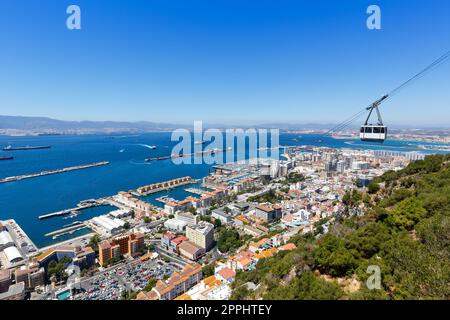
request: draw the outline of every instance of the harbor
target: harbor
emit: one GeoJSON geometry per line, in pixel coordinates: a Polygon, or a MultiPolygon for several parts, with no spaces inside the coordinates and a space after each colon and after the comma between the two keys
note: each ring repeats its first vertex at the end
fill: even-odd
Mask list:
{"type": "Polygon", "coordinates": [[[91,199],[89,200],[85,200],[80,202],[75,208],[71,208],[55,212],[42,215],[40,215],[37,219],[42,220],[54,217],[69,215],[71,215],[74,217],[80,214],[80,211],[84,209],[100,206],[104,205],[108,205],[108,204],[105,199],[91,199]]]}
{"type": "Polygon", "coordinates": [[[196,188],[186,188],[185,191],[190,193],[202,196],[205,194],[206,194],[207,191],[202,189],[196,188]]]}
{"type": "MultiPolygon", "coordinates": [[[[129,191],[136,199],[154,206],[161,206],[162,202],[155,199],[165,194],[177,200],[186,198],[186,188],[200,188],[187,184],[179,188],[168,186],[152,189],[148,196],[140,194],[135,190],[152,182],[169,181],[177,177],[189,176],[193,178],[204,177],[216,166],[207,164],[178,166],[170,161],[159,161],[143,164],[143,160],[148,154],[149,149],[140,144],[154,145],[170,154],[174,144],[170,142],[170,133],[155,134],[150,132],[139,137],[133,136],[113,139],[109,136],[98,136],[94,138],[87,136],[30,137],[23,143],[22,138],[0,137],[0,145],[52,145],[51,152],[21,152],[21,157],[10,161],[0,161],[1,177],[17,176],[25,172],[39,172],[56,168],[70,167],[77,164],[95,163],[104,159],[110,161],[107,170],[93,170],[95,174],[88,170],[74,171],[70,174],[54,174],[41,179],[31,179],[22,183],[0,183],[0,199],[5,217],[13,217],[39,248],[61,243],[70,237],[76,237],[90,231],[85,229],[66,236],[60,236],[55,240],[45,234],[67,227],[70,222],[78,220],[84,221],[111,211],[103,206],[92,207],[78,212],[78,217],[69,213],[38,221],[38,216],[60,211],[69,208],[77,209],[77,203],[90,198],[106,200],[106,197],[115,195],[121,190],[129,191]],[[155,193],[163,190],[163,194],[155,193]],[[35,154],[40,153],[38,158],[35,154]]],[[[304,145],[312,146],[319,145],[334,148],[343,148],[360,149],[361,146],[346,145],[346,141],[315,135],[303,135],[296,147],[294,139],[298,139],[299,134],[281,134],[280,145],[284,148],[294,149],[304,145]]],[[[392,150],[417,151],[410,142],[396,141],[386,141],[383,146],[374,147],[370,145],[366,149],[385,149],[389,146],[392,150]]],[[[126,205],[110,199],[108,205],[126,209],[126,205]]],[[[427,143],[416,143],[423,145],[427,143]]]]}
{"type": "Polygon", "coordinates": [[[54,239],[55,239],[60,236],[68,234],[72,234],[77,231],[89,227],[83,222],[77,221],[72,224],[71,225],[61,229],[47,233],[43,236],[48,236],[53,238],[54,239]]]}
{"type": "Polygon", "coordinates": [[[40,173],[22,175],[4,178],[0,179],[0,183],[4,183],[18,181],[22,180],[27,179],[44,176],[67,172],[84,169],[101,166],[109,164],[109,161],[102,161],[104,162],[99,162],[83,165],[74,166],[60,169],[46,171],[38,172],[40,173]]]}

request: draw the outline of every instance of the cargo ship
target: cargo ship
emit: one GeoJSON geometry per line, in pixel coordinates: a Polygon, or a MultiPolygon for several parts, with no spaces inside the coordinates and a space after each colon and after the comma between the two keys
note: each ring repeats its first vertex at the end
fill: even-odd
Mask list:
{"type": "Polygon", "coordinates": [[[24,146],[14,147],[10,145],[9,145],[5,147],[4,146],[3,151],[9,151],[26,150],[43,149],[47,149],[52,147],[50,146],[24,146]]]}
{"type": "Polygon", "coordinates": [[[0,160],[11,160],[14,158],[11,156],[0,156],[0,160]]]}

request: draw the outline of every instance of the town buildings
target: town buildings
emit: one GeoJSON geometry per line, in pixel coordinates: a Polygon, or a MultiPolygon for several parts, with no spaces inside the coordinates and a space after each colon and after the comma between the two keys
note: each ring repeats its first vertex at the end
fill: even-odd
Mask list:
{"type": "Polygon", "coordinates": [[[110,259],[117,258],[123,255],[127,254],[131,256],[137,255],[145,246],[144,241],[144,235],[140,233],[134,233],[114,238],[110,241],[104,239],[99,245],[99,262],[101,266],[105,266],[109,263],[110,259]]]}
{"type": "Polygon", "coordinates": [[[192,264],[187,264],[181,272],[174,272],[169,279],[165,281],[159,280],[154,288],[149,292],[145,292],[143,291],[138,294],[137,300],[172,300],[176,298],[181,295],[200,282],[202,278],[202,269],[200,265],[196,263],[192,264]]]}
{"type": "Polygon", "coordinates": [[[186,237],[192,242],[198,246],[208,251],[212,248],[214,241],[214,225],[205,221],[201,221],[196,225],[186,227],[186,237]]]}

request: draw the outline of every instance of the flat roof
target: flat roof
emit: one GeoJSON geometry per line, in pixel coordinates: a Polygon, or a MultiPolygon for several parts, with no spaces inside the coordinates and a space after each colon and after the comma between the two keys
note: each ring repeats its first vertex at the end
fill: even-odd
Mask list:
{"type": "Polygon", "coordinates": [[[10,263],[16,262],[20,260],[23,260],[23,257],[15,246],[12,246],[5,249],[4,250],[6,257],[10,263]]]}

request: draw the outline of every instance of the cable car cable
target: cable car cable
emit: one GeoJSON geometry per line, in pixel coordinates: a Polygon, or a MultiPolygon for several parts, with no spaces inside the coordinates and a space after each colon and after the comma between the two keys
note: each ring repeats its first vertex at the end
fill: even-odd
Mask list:
{"type": "Polygon", "coordinates": [[[338,131],[343,129],[349,125],[357,119],[364,113],[368,110],[378,109],[379,104],[380,104],[385,100],[393,96],[410,84],[414,81],[423,77],[426,73],[430,71],[434,68],[441,64],[450,57],[450,50],[434,61],[429,65],[394,89],[380,99],[373,103],[368,107],[365,108],[342,122],[329,130],[325,135],[328,135],[333,132],[338,131]]]}

